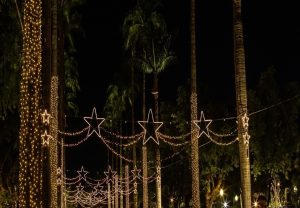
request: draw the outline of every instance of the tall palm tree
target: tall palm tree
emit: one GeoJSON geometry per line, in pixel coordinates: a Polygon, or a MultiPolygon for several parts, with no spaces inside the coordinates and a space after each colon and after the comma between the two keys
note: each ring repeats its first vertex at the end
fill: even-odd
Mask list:
{"type": "MultiPolygon", "coordinates": [[[[191,94],[190,98],[191,110],[191,121],[196,120],[197,120],[197,95],[196,64],[196,32],[195,25],[196,21],[195,0],[191,0],[191,8],[190,6],[191,12],[190,22],[191,38],[191,94]]],[[[200,208],[200,182],[199,175],[199,150],[197,134],[197,128],[195,124],[191,122],[191,157],[192,191],[192,199],[194,208],[200,208]]]]}
{"type": "Polygon", "coordinates": [[[244,208],[251,208],[251,183],[250,170],[249,147],[249,143],[248,130],[247,126],[243,125],[243,117],[247,115],[247,92],[246,81],[245,62],[245,58],[243,36],[243,28],[241,16],[241,0],[233,0],[233,24],[234,46],[234,57],[235,77],[236,99],[237,112],[238,132],[239,144],[240,166],[241,179],[242,191],[242,202],[244,208]]]}
{"type": "Polygon", "coordinates": [[[18,207],[22,208],[29,207],[43,207],[43,198],[42,194],[43,188],[43,171],[42,173],[43,149],[41,139],[42,124],[41,123],[41,86],[42,82],[41,77],[41,71],[42,59],[41,55],[42,49],[42,36],[41,32],[42,8],[41,0],[24,1],[23,55],[23,59],[21,75],[20,92],[20,120],[19,143],[19,188],[18,207]]]}
{"type": "MultiPolygon", "coordinates": [[[[155,120],[158,121],[158,74],[169,66],[173,61],[175,57],[171,53],[169,48],[170,46],[170,37],[167,33],[166,28],[166,24],[162,16],[155,11],[153,4],[149,7],[142,7],[143,3],[138,1],[138,4],[125,20],[124,23],[127,33],[127,38],[125,42],[125,46],[131,46],[132,55],[134,56],[143,72],[153,74],[153,84],[152,93],[154,97],[155,120]]],[[[155,149],[157,173],[156,187],[157,207],[161,207],[161,187],[160,156],[160,151],[157,145],[155,149]]],[[[147,200],[145,197],[143,201],[143,206],[147,208],[147,200]]],[[[145,102],[143,113],[145,118],[145,102]]],[[[145,86],[145,78],[142,85],[145,86]]],[[[147,151],[143,151],[143,154],[147,154],[147,151]]],[[[143,188],[145,193],[147,188],[143,188]]],[[[144,99],[145,101],[145,91],[144,93],[144,99]]],[[[142,171],[146,173],[146,170],[142,171]]]]}

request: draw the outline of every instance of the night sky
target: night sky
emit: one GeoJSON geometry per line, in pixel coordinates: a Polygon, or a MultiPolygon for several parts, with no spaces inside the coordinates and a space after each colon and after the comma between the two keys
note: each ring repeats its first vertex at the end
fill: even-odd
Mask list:
{"type": "MultiPolygon", "coordinates": [[[[300,76],[297,76],[300,65],[300,13],[297,9],[296,1],[289,0],[283,1],[261,0],[243,0],[243,12],[246,61],[247,83],[249,88],[254,87],[259,77],[260,73],[269,67],[274,66],[283,84],[292,80],[300,81],[300,76]]],[[[88,0],[86,6],[82,9],[83,25],[85,32],[85,37],[78,39],[76,45],[78,52],[78,57],[81,91],[79,95],[78,102],[80,109],[79,116],[90,116],[93,107],[97,107],[98,117],[103,115],[102,111],[106,97],[106,91],[115,71],[119,70],[122,64],[122,46],[121,27],[124,17],[133,5],[133,0],[100,1],[88,0]]],[[[205,89],[209,89],[211,97],[217,97],[221,99],[234,99],[234,78],[232,37],[232,0],[203,0],[197,1],[197,75],[200,83],[197,85],[205,85],[205,89]]],[[[190,35],[189,30],[189,0],[163,0],[164,7],[162,11],[165,16],[169,31],[173,36],[172,48],[177,56],[177,62],[166,71],[159,74],[160,100],[169,99],[175,99],[176,92],[178,85],[186,84],[189,78],[190,64],[189,52],[190,48],[189,39],[190,35]],[[165,84],[172,77],[172,84],[165,84]]],[[[107,158],[97,158],[97,152],[89,154],[86,166],[90,167],[102,161],[107,161],[107,158]]],[[[98,144],[99,152],[106,151],[102,144],[98,144]]],[[[88,148],[82,147],[82,154],[88,154],[88,148]]],[[[83,119],[81,125],[85,125],[83,119]]],[[[200,100],[202,95],[198,95],[200,100]]],[[[79,158],[75,159],[80,162],[79,158]]]]}

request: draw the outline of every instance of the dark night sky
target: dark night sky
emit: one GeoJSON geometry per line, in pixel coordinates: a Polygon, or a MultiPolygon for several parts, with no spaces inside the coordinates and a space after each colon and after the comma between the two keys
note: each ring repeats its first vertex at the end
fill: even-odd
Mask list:
{"type": "MultiPolygon", "coordinates": [[[[296,11],[295,1],[276,2],[269,0],[262,1],[244,1],[243,10],[247,77],[249,86],[256,81],[260,72],[272,65],[279,71],[284,79],[294,78],[299,67],[300,53],[300,38],[299,27],[300,13],[296,11]]],[[[81,114],[88,112],[94,106],[102,110],[106,94],[107,85],[111,81],[113,73],[120,69],[122,56],[121,24],[125,15],[133,1],[124,0],[114,1],[101,1],[87,0],[87,5],[83,10],[84,29],[87,36],[78,42],[78,47],[81,91],[80,98],[81,114]]],[[[219,86],[215,83],[219,83],[226,88],[231,88],[234,74],[232,50],[232,9],[231,0],[220,0],[214,1],[204,0],[197,3],[197,16],[198,20],[197,27],[197,66],[199,79],[215,88],[219,86]]],[[[177,64],[161,74],[160,83],[166,82],[168,77],[179,81],[188,79],[189,65],[189,1],[169,0],[163,0],[164,6],[164,14],[168,24],[168,28],[174,38],[173,47],[178,59],[177,64]]],[[[167,87],[168,94],[173,90],[177,86],[167,87]]],[[[161,94],[165,93],[161,83],[161,94]]]]}
{"type": "MultiPolygon", "coordinates": [[[[270,66],[275,66],[283,82],[291,80],[300,80],[297,72],[300,68],[300,34],[299,30],[300,24],[300,14],[297,10],[296,1],[288,0],[284,1],[264,0],[243,0],[243,12],[246,60],[247,80],[249,88],[254,86],[261,72],[270,66]]],[[[86,36],[77,42],[81,92],[79,98],[80,116],[90,116],[93,107],[97,107],[98,117],[103,115],[102,111],[106,96],[106,89],[112,78],[114,72],[121,68],[122,52],[121,27],[123,19],[133,2],[126,0],[104,1],[87,0],[87,4],[82,11],[86,36]]],[[[203,0],[197,1],[197,73],[199,80],[206,88],[211,90],[210,95],[221,99],[233,99],[234,93],[234,75],[232,47],[232,0],[203,0]]],[[[160,75],[160,100],[169,99],[174,99],[178,83],[183,84],[189,79],[189,36],[189,0],[163,0],[164,6],[163,11],[170,31],[174,38],[173,47],[178,59],[176,64],[160,75]],[[164,84],[172,77],[171,85],[164,84]]]]}

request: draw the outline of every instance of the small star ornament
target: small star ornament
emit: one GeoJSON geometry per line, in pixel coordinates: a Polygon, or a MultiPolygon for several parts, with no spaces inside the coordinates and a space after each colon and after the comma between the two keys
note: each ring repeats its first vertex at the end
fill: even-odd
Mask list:
{"type": "Polygon", "coordinates": [[[112,182],[113,182],[114,179],[117,172],[112,170],[110,165],[108,168],[108,171],[105,171],[104,173],[106,176],[107,183],[112,182]]]}
{"type": "Polygon", "coordinates": [[[49,141],[51,137],[52,136],[48,134],[46,129],[44,132],[45,133],[41,135],[42,141],[42,145],[44,146],[48,146],[49,145],[49,141]]]}
{"type": "Polygon", "coordinates": [[[154,120],[153,114],[151,109],[149,109],[147,120],[148,121],[138,121],[139,125],[144,129],[144,133],[143,144],[144,146],[151,138],[158,146],[159,144],[158,136],[158,132],[159,128],[163,125],[163,122],[159,122],[155,121],[154,120]]]}
{"type": "Polygon", "coordinates": [[[248,118],[247,114],[246,112],[242,118],[242,123],[244,128],[248,128],[249,124],[248,125],[249,120],[249,116],[248,118]]]}
{"type": "Polygon", "coordinates": [[[248,146],[249,145],[250,135],[249,136],[248,132],[246,132],[243,134],[244,144],[248,146]]]}
{"type": "Polygon", "coordinates": [[[76,186],[77,192],[78,193],[82,192],[84,188],[81,184],[80,182],[79,185],[76,186]]]}
{"type": "Polygon", "coordinates": [[[94,189],[92,193],[95,195],[100,194],[104,191],[103,190],[104,187],[100,185],[99,181],[96,186],[92,188],[94,189]]]}
{"type": "Polygon", "coordinates": [[[212,121],[213,120],[207,120],[205,119],[203,111],[201,111],[200,120],[197,120],[193,121],[196,125],[198,128],[199,129],[198,138],[200,138],[202,134],[204,134],[208,137],[210,137],[209,132],[209,128],[208,128],[212,121]]]}
{"type": "Polygon", "coordinates": [[[133,170],[131,170],[132,173],[134,178],[138,178],[140,174],[141,170],[139,169],[137,169],[136,165],[133,170]]]}
{"type": "Polygon", "coordinates": [[[94,133],[99,137],[101,137],[100,130],[100,126],[104,121],[106,119],[102,118],[98,118],[97,115],[96,109],[94,106],[92,113],[93,114],[89,117],[84,117],[84,119],[87,123],[89,126],[87,136],[88,137],[92,135],[94,133]]]}
{"type": "Polygon", "coordinates": [[[45,124],[49,125],[50,123],[50,119],[51,115],[47,112],[47,109],[45,109],[45,111],[41,114],[42,118],[42,122],[45,124]]]}
{"type": "Polygon", "coordinates": [[[77,171],[77,172],[79,175],[79,180],[83,179],[86,180],[86,176],[88,173],[88,171],[85,171],[83,166],[81,166],[81,170],[77,171]]]}

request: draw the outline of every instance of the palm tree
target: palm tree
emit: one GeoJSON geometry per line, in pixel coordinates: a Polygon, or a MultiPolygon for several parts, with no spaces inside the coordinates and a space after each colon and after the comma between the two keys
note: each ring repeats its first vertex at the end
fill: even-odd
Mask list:
{"type": "MultiPolygon", "coordinates": [[[[149,8],[142,6],[144,2],[138,2],[137,5],[131,13],[127,17],[124,22],[125,31],[127,31],[127,38],[124,45],[131,48],[132,55],[136,60],[144,73],[153,73],[153,84],[152,93],[154,97],[155,120],[158,121],[158,74],[169,66],[173,62],[175,57],[171,53],[169,48],[170,46],[170,35],[167,34],[166,28],[166,24],[162,16],[155,11],[155,3],[158,1],[153,1],[149,8]]],[[[157,178],[156,185],[157,207],[161,207],[161,177],[160,168],[157,168],[157,178]]],[[[156,167],[160,167],[160,156],[159,147],[155,146],[156,162],[156,167]]],[[[147,198],[144,198],[142,206],[147,207],[147,198]]],[[[144,101],[143,114],[145,118],[145,103],[144,101]]],[[[143,100],[145,101],[145,90],[144,92],[143,100]]],[[[147,186],[142,189],[146,192],[147,186]]],[[[145,86],[145,78],[143,81],[143,86],[145,86]]],[[[147,151],[143,151],[143,154],[147,154],[147,151]]],[[[146,173],[146,170],[142,171],[146,173]]]]}
{"type": "Polygon", "coordinates": [[[251,208],[251,186],[250,169],[249,150],[249,146],[248,127],[243,124],[243,117],[247,115],[247,92],[246,81],[245,62],[245,58],[243,38],[243,27],[241,17],[241,0],[233,0],[233,24],[234,46],[234,55],[235,77],[236,99],[237,112],[238,132],[239,144],[240,166],[241,179],[242,193],[242,199],[243,207],[247,208],[251,208]]]}
{"type": "Polygon", "coordinates": [[[42,82],[41,77],[41,66],[42,38],[41,29],[42,11],[41,0],[24,1],[23,53],[23,57],[20,88],[20,117],[19,146],[19,196],[18,200],[20,208],[31,207],[43,207],[43,198],[42,194],[43,180],[42,168],[43,154],[42,156],[43,150],[41,139],[41,133],[42,129],[40,113],[41,113],[41,86],[42,82]]]}
{"type": "MultiPolygon", "coordinates": [[[[196,20],[195,9],[196,9],[195,4],[195,0],[191,0],[191,16],[190,23],[191,29],[190,27],[191,33],[191,94],[190,98],[191,110],[191,121],[196,120],[197,120],[197,87],[196,82],[197,84],[196,75],[196,35],[195,24],[196,20]]],[[[192,122],[191,125],[191,154],[192,188],[192,195],[193,207],[195,208],[199,208],[200,206],[200,189],[199,180],[200,182],[199,175],[199,151],[197,133],[197,129],[196,125],[192,122]]]]}

